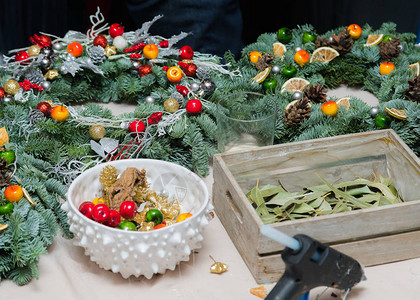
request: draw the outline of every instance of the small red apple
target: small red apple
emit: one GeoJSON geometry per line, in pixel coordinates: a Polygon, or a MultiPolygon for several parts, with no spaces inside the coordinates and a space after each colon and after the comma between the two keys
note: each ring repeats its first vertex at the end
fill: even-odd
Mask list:
{"type": "Polygon", "coordinates": [[[104,223],[105,222],[109,219],[110,215],[110,210],[106,204],[104,204],[100,203],[100,204],[95,205],[92,211],[92,219],[100,223],[104,223]]]}
{"type": "Polygon", "coordinates": [[[79,206],[79,211],[85,216],[90,219],[92,219],[92,212],[95,205],[92,202],[86,201],[79,206]]]}
{"type": "Polygon", "coordinates": [[[125,201],[121,203],[119,210],[121,217],[128,219],[133,219],[137,212],[137,206],[136,202],[132,201],[125,201]]]}
{"type": "Polygon", "coordinates": [[[118,211],[114,210],[110,210],[109,213],[110,214],[108,219],[104,222],[104,225],[111,227],[116,227],[120,224],[121,218],[120,214],[118,211]]]}
{"type": "Polygon", "coordinates": [[[179,55],[181,59],[188,59],[186,60],[192,59],[193,55],[194,55],[194,51],[193,50],[190,46],[186,45],[179,49],[179,55]]]}
{"type": "Polygon", "coordinates": [[[111,25],[109,29],[109,33],[112,38],[115,38],[117,36],[121,36],[124,32],[124,27],[121,25],[117,23],[115,23],[111,25]]]}
{"type": "Polygon", "coordinates": [[[186,106],[186,111],[189,113],[200,113],[202,110],[202,104],[200,100],[196,99],[191,99],[187,101],[186,106]]]}

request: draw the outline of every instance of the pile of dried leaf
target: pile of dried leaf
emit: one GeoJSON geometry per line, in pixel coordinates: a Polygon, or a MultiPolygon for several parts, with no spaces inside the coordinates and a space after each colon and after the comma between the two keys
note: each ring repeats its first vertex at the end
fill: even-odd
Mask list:
{"type": "Polygon", "coordinates": [[[256,186],[246,195],[250,202],[255,208],[264,223],[267,224],[289,220],[325,215],[365,208],[375,207],[385,205],[403,202],[392,183],[392,178],[387,178],[380,176],[374,176],[373,180],[359,178],[352,181],[342,182],[335,184],[331,184],[318,175],[318,176],[325,184],[305,188],[302,192],[287,192],[279,181],[279,185],[265,185],[260,187],[258,181],[256,186]]]}

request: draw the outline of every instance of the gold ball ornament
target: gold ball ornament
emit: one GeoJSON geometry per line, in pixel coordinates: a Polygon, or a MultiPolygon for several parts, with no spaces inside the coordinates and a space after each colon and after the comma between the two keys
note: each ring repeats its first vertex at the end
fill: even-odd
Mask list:
{"type": "Polygon", "coordinates": [[[44,76],[47,79],[52,80],[56,79],[59,75],[58,71],[56,70],[50,69],[52,70],[48,70],[44,76]]]}
{"type": "Polygon", "coordinates": [[[104,50],[105,50],[105,53],[107,57],[112,56],[110,55],[115,55],[117,53],[116,48],[116,46],[111,46],[107,45],[104,50]]]}
{"type": "Polygon", "coordinates": [[[16,80],[10,79],[4,85],[4,89],[7,94],[12,95],[16,95],[18,92],[20,88],[20,86],[18,82],[16,80]]]}
{"type": "Polygon", "coordinates": [[[93,140],[98,141],[104,137],[105,137],[106,133],[106,129],[101,125],[92,125],[89,130],[89,135],[93,140]]]}
{"type": "Polygon", "coordinates": [[[28,48],[27,52],[29,55],[30,56],[38,56],[40,53],[41,47],[37,45],[33,45],[28,48]]]}
{"type": "Polygon", "coordinates": [[[167,112],[172,113],[176,112],[179,108],[179,104],[177,100],[173,98],[168,98],[164,103],[164,110],[167,112]]]}

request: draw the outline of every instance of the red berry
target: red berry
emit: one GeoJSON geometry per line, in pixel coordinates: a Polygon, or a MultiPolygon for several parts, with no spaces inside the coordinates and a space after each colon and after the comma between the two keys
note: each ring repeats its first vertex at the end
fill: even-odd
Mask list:
{"type": "Polygon", "coordinates": [[[187,96],[189,92],[188,88],[184,87],[186,86],[180,85],[176,85],[176,88],[178,92],[185,96],[187,96]]]}
{"type": "MultiPolygon", "coordinates": [[[[30,57],[28,53],[25,51],[19,51],[15,56],[15,61],[21,61],[26,59],[30,57]]],[[[25,61],[20,64],[26,64],[30,61],[25,61]]]]}
{"type": "Polygon", "coordinates": [[[105,36],[101,35],[99,35],[95,37],[93,41],[93,45],[96,46],[100,46],[104,48],[107,46],[108,42],[105,36]]]}
{"type": "Polygon", "coordinates": [[[137,119],[136,121],[131,122],[128,128],[130,132],[134,135],[138,134],[145,131],[145,127],[146,129],[144,122],[137,119]]]}
{"type": "Polygon", "coordinates": [[[92,219],[92,212],[95,205],[92,202],[86,201],[79,206],[79,211],[85,216],[90,219],[92,219]]]}
{"type": "Polygon", "coordinates": [[[200,113],[202,110],[202,104],[200,100],[196,99],[190,99],[186,104],[186,111],[189,113],[200,113]]]}
{"type": "Polygon", "coordinates": [[[110,210],[110,215],[107,221],[105,221],[104,225],[112,227],[115,227],[119,225],[121,220],[121,217],[119,212],[115,210],[110,210]]]}
{"type": "Polygon", "coordinates": [[[192,58],[194,54],[193,50],[190,46],[186,45],[179,49],[179,55],[181,59],[188,59],[188,60],[192,58]]]}
{"type": "Polygon", "coordinates": [[[121,203],[119,210],[121,217],[128,219],[133,219],[137,212],[137,206],[136,202],[132,201],[125,201],[121,203]]]}
{"type": "Polygon", "coordinates": [[[98,204],[93,207],[92,216],[93,220],[94,220],[100,223],[104,223],[105,222],[109,219],[110,215],[110,210],[106,204],[105,204],[99,203],[101,204],[98,204]]]}
{"type": "Polygon", "coordinates": [[[163,112],[155,112],[157,113],[153,113],[148,119],[148,124],[157,124],[161,119],[163,114],[161,113],[163,112]]]}
{"type": "Polygon", "coordinates": [[[117,23],[115,23],[111,25],[109,29],[109,33],[112,38],[115,38],[117,36],[121,36],[124,32],[124,27],[121,25],[117,23]]]}

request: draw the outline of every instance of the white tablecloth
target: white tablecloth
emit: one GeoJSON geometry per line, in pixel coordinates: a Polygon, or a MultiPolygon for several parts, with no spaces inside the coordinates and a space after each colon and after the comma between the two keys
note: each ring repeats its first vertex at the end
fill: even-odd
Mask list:
{"type": "MultiPolygon", "coordinates": [[[[253,300],[260,299],[250,293],[248,289],[259,286],[254,279],[219,220],[216,216],[205,229],[203,247],[190,255],[190,261],[181,263],[174,271],[169,271],[163,275],[158,275],[149,280],[141,277],[135,278],[123,279],[120,275],[101,269],[85,255],[83,249],[73,245],[72,241],[57,236],[48,250],[49,254],[41,256],[39,264],[39,280],[35,279],[25,286],[18,286],[10,281],[4,281],[0,283],[0,300],[38,300],[75,299],[79,300],[104,299],[157,299],[186,300],[197,299],[204,300],[209,299],[226,300],[230,299],[253,300]],[[215,259],[228,265],[228,271],[222,274],[213,274],[209,271],[212,261],[210,255],[215,259]]],[[[346,299],[369,300],[377,299],[386,300],[394,300],[398,299],[411,300],[420,299],[418,288],[420,281],[420,259],[414,259],[401,262],[365,268],[367,280],[354,287],[346,299]]],[[[328,92],[330,96],[341,97],[351,95],[361,98],[371,105],[376,105],[377,101],[371,94],[354,89],[342,87],[336,90],[328,92]]],[[[310,292],[310,300],[332,300],[341,298],[333,297],[332,292],[337,293],[331,289],[319,288],[310,292]]],[[[133,106],[112,103],[108,105],[116,114],[133,110],[133,106]]],[[[204,179],[210,191],[213,183],[212,175],[204,179]]],[[[266,285],[269,290],[273,285],[266,285]]]]}

